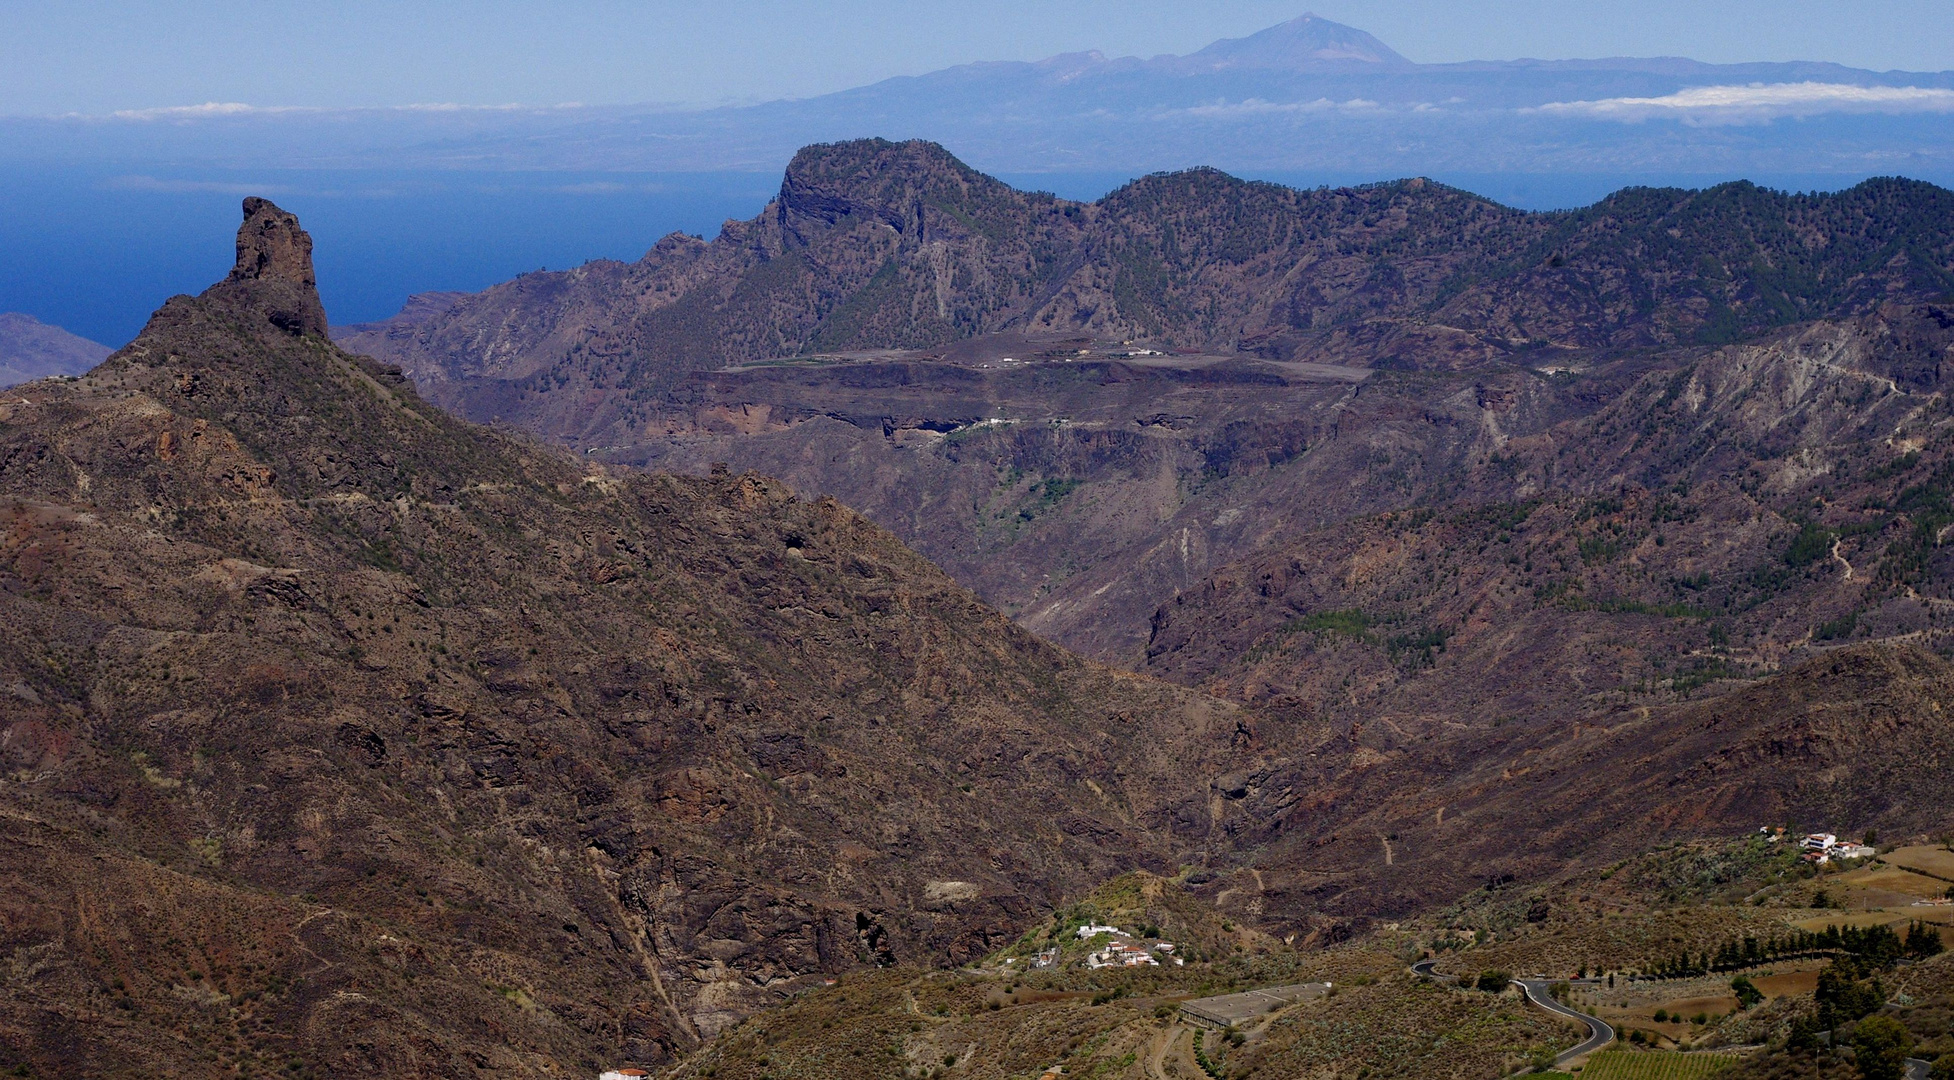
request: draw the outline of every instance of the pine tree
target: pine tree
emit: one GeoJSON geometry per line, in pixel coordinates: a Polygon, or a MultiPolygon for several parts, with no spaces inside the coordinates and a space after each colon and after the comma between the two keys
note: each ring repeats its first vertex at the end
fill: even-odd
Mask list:
{"type": "Polygon", "coordinates": [[[1916,958],[1925,959],[1939,954],[1945,949],[1939,929],[1932,925],[1915,921],[1910,924],[1905,941],[1905,950],[1907,954],[1916,958]]]}

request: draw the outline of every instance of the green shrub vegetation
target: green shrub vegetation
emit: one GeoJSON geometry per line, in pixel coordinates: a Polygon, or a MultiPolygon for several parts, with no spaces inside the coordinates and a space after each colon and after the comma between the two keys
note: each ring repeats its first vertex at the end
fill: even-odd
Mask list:
{"type": "Polygon", "coordinates": [[[1337,610],[1311,613],[1291,620],[1282,627],[1285,632],[1294,633],[1304,632],[1361,640],[1370,640],[1369,629],[1372,621],[1360,610],[1337,610]]]}
{"type": "Polygon", "coordinates": [[[1907,1028],[1893,1018],[1885,1016],[1869,1016],[1858,1024],[1850,1039],[1856,1064],[1864,1080],[1904,1080],[1907,1070],[1905,1061],[1914,1048],[1914,1038],[1907,1028]]]}
{"type": "Polygon", "coordinates": [[[1610,1050],[1599,1052],[1591,1057],[1581,1073],[1582,1080],[1694,1080],[1715,1075],[1735,1063],[1731,1057],[1702,1053],[1610,1050]]]}
{"type": "Polygon", "coordinates": [[[1737,998],[1741,1009],[1749,1009],[1754,1007],[1764,999],[1762,993],[1748,976],[1739,975],[1732,979],[1730,984],[1734,994],[1737,998]]]}

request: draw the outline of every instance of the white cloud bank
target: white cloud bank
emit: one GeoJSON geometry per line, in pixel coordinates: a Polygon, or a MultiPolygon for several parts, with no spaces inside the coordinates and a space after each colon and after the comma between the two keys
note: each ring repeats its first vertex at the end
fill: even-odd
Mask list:
{"type": "MultiPolygon", "coordinates": [[[[129,121],[189,121],[249,116],[311,115],[324,116],[387,113],[457,113],[472,112],[505,113],[519,112],[546,113],[583,108],[581,103],[566,103],[554,106],[528,106],[517,104],[491,105],[467,105],[452,103],[424,103],[384,106],[321,107],[315,106],[264,106],[233,102],[209,102],[196,105],[120,110],[107,115],[109,119],[129,121]]],[[[71,114],[71,119],[99,119],[94,117],[71,114]]]]}
{"type": "Polygon", "coordinates": [[[1673,119],[1696,125],[1758,124],[1781,118],[1800,118],[1831,114],[1869,114],[1954,113],[1954,90],[1903,86],[1864,86],[1803,81],[1798,83],[1705,86],[1688,88],[1663,97],[1625,97],[1586,101],[1550,103],[1528,111],[1553,115],[1580,116],[1634,123],[1652,119],[1673,119]]]}
{"type": "Polygon", "coordinates": [[[1352,112],[1376,110],[1378,102],[1365,99],[1334,101],[1326,98],[1297,102],[1273,102],[1258,98],[1249,98],[1239,102],[1220,102],[1164,111],[1162,117],[1189,116],[1216,119],[1246,118],[1270,115],[1325,112],[1329,111],[1352,112]]]}

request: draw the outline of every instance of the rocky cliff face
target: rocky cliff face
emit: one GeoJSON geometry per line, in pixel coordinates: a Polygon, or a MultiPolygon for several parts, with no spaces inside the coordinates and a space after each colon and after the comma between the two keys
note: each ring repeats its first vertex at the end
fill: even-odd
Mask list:
{"type": "Polygon", "coordinates": [[[916,347],[1010,329],[1085,334],[1221,352],[1404,368],[1478,367],[1530,349],[1620,347],[1724,341],[1803,318],[1864,311],[1886,299],[1927,299],[1946,289],[1954,269],[1947,191],[1926,184],[1886,179],[1834,195],[1790,196],[1739,183],[1702,191],[1628,189],[1583,211],[1528,215],[1425,180],[1306,192],[1241,181],[1210,169],[1146,177],[1089,205],[1018,192],[963,165],[934,144],[867,141],[805,148],[789,166],[778,197],[752,222],[730,222],[713,243],[669,236],[636,264],[595,263],[571,272],[529,275],[438,312],[403,315],[407,326],[348,328],[344,343],[397,363],[441,394],[460,395],[455,379],[502,382],[500,404],[555,434],[627,437],[647,410],[620,401],[592,416],[552,418],[544,399],[569,387],[640,403],[687,370],[809,352],[916,347]]]}
{"type": "MultiPolygon", "coordinates": [[[[527,402],[536,396],[524,387],[600,386],[626,392],[600,408],[610,422],[642,412],[643,391],[666,387],[687,372],[751,358],[790,355],[806,348],[928,345],[998,329],[1032,308],[1035,288],[1078,237],[1080,208],[1046,196],[1022,193],[970,169],[930,144],[875,142],[811,148],[796,157],[777,197],[756,220],[728,223],[712,244],[674,233],[635,264],[596,262],[564,274],[536,273],[418,318],[340,331],[342,343],[400,365],[437,399],[473,414],[499,408],[506,391],[527,402]]],[[[594,431],[591,419],[563,421],[594,431]]]]}
{"type": "Polygon", "coordinates": [[[806,501],[753,474],[687,478],[618,474],[450,418],[421,399],[399,373],[322,340],[304,233],[289,216],[257,200],[247,206],[238,273],[200,296],[171,299],[137,340],[81,381],[30,386],[0,407],[0,688],[2,945],[18,958],[0,1008],[0,1053],[40,1073],[145,1069],[182,1076],[266,1070],[383,1076],[471,1067],[542,1076],[629,1060],[652,1063],[800,987],[856,965],[963,958],[988,949],[1057,897],[1133,865],[1171,867],[1220,829],[1207,781],[1238,766],[1247,721],[1235,706],[1084,664],[1012,626],[879,529],[831,501],[806,501]]]}
{"type": "Polygon", "coordinates": [[[326,337],[328,324],[317,290],[310,236],[300,226],[295,216],[279,209],[268,200],[253,197],[244,202],[245,220],[237,235],[235,267],[213,295],[258,311],[277,328],[293,334],[326,337]]]}

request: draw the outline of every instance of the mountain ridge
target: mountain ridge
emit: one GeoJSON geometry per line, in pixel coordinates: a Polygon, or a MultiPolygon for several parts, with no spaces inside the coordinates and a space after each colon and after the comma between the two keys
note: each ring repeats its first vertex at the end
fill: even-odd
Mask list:
{"type": "Polygon", "coordinates": [[[1802,320],[1840,318],[1947,293],[1953,267],[1943,189],[1908,181],[1871,182],[1836,196],[1790,196],[1739,183],[1703,192],[1630,188],[1579,212],[1527,215],[1424,180],[1307,193],[1205,171],[1147,177],[1092,205],[1012,191],[923,144],[860,143],[809,151],[767,211],[713,241],[668,236],[643,261],[539,275],[387,323],[339,330],[343,342],[401,365],[439,401],[473,417],[518,424],[604,460],[694,471],[732,460],[867,511],[1006,611],[1061,643],[1116,662],[1138,663],[1156,607],[1281,533],[1441,496],[1445,476],[1506,441],[1597,409],[1644,372],[1802,320]],[[1390,485],[1356,481],[1388,457],[1390,485]]]}
{"type": "Polygon", "coordinates": [[[79,375],[98,363],[112,351],[108,347],[71,333],[63,328],[46,324],[25,313],[0,313],[0,388],[54,375],[79,375]]]}
{"type": "Polygon", "coordinates": [[[316,333],[308,238],[289,213],[253,199],[240,229],[237,271],[199,296],[170,298],[136,340],[79,380],[32,383],[0,402],[0,623],[4,944],[42,959],[13,978],[0,1010],[0,1052],[36,1071],[110,1070],[130,1061],[173,1075],[230,1075],[236,1068],[398,1076],[455,1061],[537,1076],[624,1059],[655,1064],[783,996],[856,966],[969,958],[1014,935],[1035,909],[1137,864],[1166,869],[1217,825],[1203,772],[1224,772],[1239,754],[1239,707],[1083,662],[1013,627],[871,523],[752,474],[683,478],[614,473],[518,436],[474,427],[430,407],[395,369],[337,350],[316,333]]]}
{"type": "MultiPolygon", "coordinates": [[[[862,140],[805,149],[786,171],[778,197],[751,222],[729,222],[711,244],[674,233],[629,268],[607,262],[522,278],[525,289],[647,290],[619,315],[674,306],[697,284],[698,269],[745,275],[826,233],[835,244],[864,244],[858,225],[877,218],[895,234],[887,252],[836,252],[816,273],[838,275],[815,296],[781,299],[804,307],[784,323],[725,333],[717,354],[726,361],[768,359],[797,350],[931,346],[975,333],[1015,329],[1160,339],[1172,345],[1316,360],[1350,348],[1374,364],[1390,343],[1309,346],[1297,340],[1320,326],[1354,325],[1372,309],[1385,318],[1476,319],[1496,350],[1538,336],[1514,321],[1551,320],[1547,344],[1580,347],[1673,344],[1676,331],[1648,327],[1650,312],[1623,310],[1624,296],[1583,307],[1575,292],[1659,287],[1632,279],[1665,276],[1713,310],[1752,303],[1761,309],[1733,328],[1711,328],[1700,311],[1663,312],[1661,322],[1694,321],[1697,335],[1752,332],[1827,310],[1813,303],[1865,307],[1885,272],[1887,289],[1922,299],[1950,288],[1948,237],[1934,226],[1945,189],[1905,180],[1869,181],[1839,196],[1787,196],[1738,182],[1701,192],[1631,187],[1578,212],[1526,214],[1420,179],[1305,193],[1204,170],[1144,177],[1089,205],[1015,191],[971,169],[933,143],[862,140]],[[1400,282],[1326,288],[1283,280],[1291,261],[1326,243],[1412,244],[1399,266],[1428,265],[1413,292],[1400,282]],[[948,270],[913,265],[944,245],[992,244],[999,228],[1014,234],[1008,296],[965,293],[939,277],[948,270]],[[1837,243],[1806,250],[1795,232],[1814,227],[1857,242],[1856,221],[1824,220],[1826,214],[1867,217],[1880,235],[1855,268],[1842,267],[1837,243]],[[1546,290],[1562,268],[1578,285],[1558,288],[1539,312],[1504,314],[1475,278],[1546,290]],[[1721,283],[1674,265],[1684,229],[1720,245],[1721,283]],[[1207,289],[1230,306],[1229,321],[1207,327],[1170,308],[1190,302],[1175,293],[1207,289]],[[866,318],[905,318],[909,327],[876,329],[828,322],[867,302],[884,305],[866,318]],[[1180,279],[1153,284],[1137,269],[1120,278],[1121,258],[1167,264],[1180,279]],[[897,317],[886,308],[924,290],[933,293],[936,326],[923,313],[897,317]],[[1780,265],[1754,277],[1738,247],[1767,242],[1780,265]],[[1233,260],[1252,275],[1242,284],[1263,294],[1198,280],[1233,260]],[[865,289],[884,264],[906,279],[889,299],[865,289]],[[1831,297],[1787,290],[1786,274],[1818,275],[1800,287],[1835,290],[1831,297]],[[1257,219],[1238,236],[1211,208],[1257,219]],[[1871,262],[1905,230],[1908,235],[1883,269],[1871,262]],[[1183,233],[1198,245],[1186,254],[1173,247],[1183,233]],[[978,308],[951,316],[950,299],[978,308]],[[1653,274],[1621,261],[1632,257],[1657,268],[1653,274]],[[1112,285],[1077,279],[1093,259],[1090,273],[1112,285]]],[[[531,374],[550,359],[519,338],[444,356],[403,344],[384,323],[346,329],[350,337],[431,381],[473,369],[531,374]]],[[[437,336],[474,302],[493,320],[497,302],[477,298],[415,322],[437,336]]],[[[660,348],[657,325],[644,326],[611,347],[642,353],[660,348]]],[[[988,251],[964,256],[994,265],[967,270],[983,289],[996,290],[999,267],[988,251]]],[[[773,272],[803,273],[791,260],[773,272]]],[[[546,306],[525,321],[552,319],[546,306]]],[[[647,368],[638,379],[666,377],[647,368]]]]}

